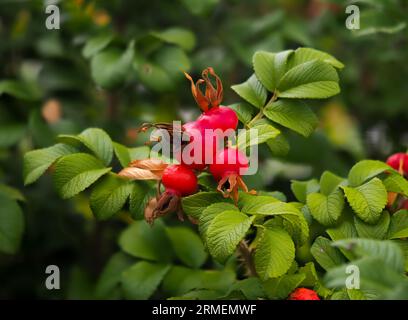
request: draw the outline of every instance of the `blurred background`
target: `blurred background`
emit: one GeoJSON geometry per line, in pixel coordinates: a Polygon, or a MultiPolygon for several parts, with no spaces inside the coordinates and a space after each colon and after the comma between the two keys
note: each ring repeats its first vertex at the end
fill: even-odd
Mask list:
{"type": "Polygon", "coordinates": [[[93,219],[86,194],[82,194],[69,201],[59,199],[47,174],[32,186],[24,187],[22,179],[22,157],[27,151],[52,145],[58,134],[78,133],[88,127],[100,127],[107,131],[115,141],[131,146],[142,146],[147,137],[136,137],[136,129],[142,122],[182,120],[189,121],[200,113],[191,95],[190,86],[180,70],[186,70],[196,78],[205,67],[212,66],[223,80],[225,106],[241,101],[229,86],[245,81],[252,73],[251,59],[255,50],[278,51],[300,47],[311,47],[328,52],[344,63],[346,67],[340,73],[341,94],[329,100],[313,102],[313,106],[320,119],[319,129],[309,138],[285,132],[291,147],[286,154],[277,155],[262,147],[259,174],[247,178],[250,188],[283,191],[290,200],[290,180],[317,177],[326,169],[343,176],[355,162],[364,158],[384,160],[391,152],[406,151],[408,144],[408,29],[407,24],[408,2],[403,0],[332,1],[328,0],[186,0],[163,1],[83,0],[45,1],[0,0],[0,192],[8,195],[16,201],[25,221],[20,247],[16,252],[0,252],[0,298],[86,298],[110,255],[117,250],[116,238],[126,223],[119,219],[100,223],[93,219]],[[44,288],[45,266],[51,264],[61,265],[61,282],[69,284],[61,290],[49,291],[44,288]],[[56,4],[61,12],[60,30],[48,30],[44,24],[48,16],[44,9],[50,4],[56,4]],[[346,29],[346,5],[356,3],[361,13],[360,30],[346,29]]]}

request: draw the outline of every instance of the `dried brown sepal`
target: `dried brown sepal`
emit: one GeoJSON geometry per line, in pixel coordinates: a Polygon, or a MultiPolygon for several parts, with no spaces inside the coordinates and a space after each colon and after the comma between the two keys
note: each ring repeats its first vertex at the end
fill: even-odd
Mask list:
{"type": "Polygon", "coordinates": [[[135,167],[129,167],[122,169],[118,174],[119,176],[127,178],[131,180],[160,180],[161,178],[161,174],[156,173],[146,169],[143,169],[135,167]]]}
{"type": "Polygon", "coordinates": [[[191,88],[192,94],[202,111],[206,112],[212,107],[218,107],[222,101],[223,95],[223,90],[222,83],[220,79],[211,67],[205,68],[202,73],[202,79],[200,79],[195,83],[190,75],[184,72],[186,77],[191,83],[191,88]],[[216,85],[215,89],[209,77],[209,74],[215,78],[216,85]],[[204,95],[199,86],[205,82],[205,93],[204,95]]]}
{"type": "Polygon", "coordinates": [[[143,159],[139,160],[134,160],[129,163],[129,167],[133,167],[150,170],[151,171],[155,173],[159,172],[160,173],[161,173],[166,169],[169,164],[165,163],[163,160],[159,159],[143,159]]]}
{"type": "Polygon", "coordinates": [[[222,195],[226,198],[231,198],[234,202],[237,205],[239,198],[239,192],[238,194],[239,189],[240,189],[247,193],[254,195],[256,195],[256,191],[254,190],[249,190],[248,188],[242,179],[239,175],[235,173],[231,173],[222,178],[219,182],[217,188],[218,191],[222,193],[222,195]]]}
{"type": "Polygon", "coordinates": [[[173,193],[163,192],[158,198],[154,198],[150,200],[148,205],[145,210],[145,218],[146,222],[152,225],[157,218],[176,212],[179,220],[184,221],[183,213],[181,207],[181,201],[180,197],[173,193]]]}

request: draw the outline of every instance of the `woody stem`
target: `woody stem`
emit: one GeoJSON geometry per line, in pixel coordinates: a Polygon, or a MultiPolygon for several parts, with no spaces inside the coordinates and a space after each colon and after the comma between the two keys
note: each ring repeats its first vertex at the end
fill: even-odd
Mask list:
{"type": "Polygon", "coordinates": [[[256,277],[257,275],[251,252],[245,240],[242,240],[239,244],[239,250],[241,255],[243,259],[249,275],[252,276],[256,277]]]}

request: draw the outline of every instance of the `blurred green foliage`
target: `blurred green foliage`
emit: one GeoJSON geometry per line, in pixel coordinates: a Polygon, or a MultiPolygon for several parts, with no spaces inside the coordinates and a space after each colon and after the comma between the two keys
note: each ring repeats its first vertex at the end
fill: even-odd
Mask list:
{"type": "MultiPolygon", "coordinates": [[[[298,0],[214,0],[140,1],[106,0],[22,1],[0,0],[0,196],[8,199],[0,202],[0,211],[7,207],[25,218],[13,228],[19,232],[25,227],[19,250],[9,247],[0,256],[0,298],[87,298],[103,267],[112,254],[117,251],[116,240],[127,221],[94,222],[86,198],[83,194],[68,202],[59,199],[49,178],[42,179],[36,187],[23,188],[22,169],[22,155],[29,150],[54,144],[57,134],[76,134],[88,127],[102,127],[114,140],[129,146],[141,146],[146,138],[135,135],[135,130],[142,122],[153,121],[191,120],[198,113],[182,71],[196,75],[207,66],[212,66],[223,80],[225,91],[224,103],[229,105],[238,101],[238,96],[228,87],[246,80],[252,74],[251,59],[255,50],[278,51],[306,46],[329,52],[347,65],[341,75],[341,94],[317,109],[320,121],[319,129],[308,139],[294,133],[288,135],[291,149],[285,157],[271,158],[268,148],[261,148],[261,166],[258,174],[247,179],[250,187],[282,191],[289,195],[290,179],[303,179],[319,175],[326,169],[344,176],[356,160],[363,158],[384,159],[390,152],[405,150],[408,145],[408,92],[406,82],[408,71],[408,28],[405,21],[408,10],[408,3],[403,0],[360,1],[298,0]],[[57,292],[44,289],[45,267],[51,263],[61,266],[62,283],[70,283],[69,288],[57,292]],[[361,30],[350,31],[345,26],[345,6],[352,3],[358,4],[361,14],[361,30]],[[61,23],[59,30],[47,30],[45,26],[45,5],[56,3],[60,9],[61,23]]],[[[209,261],[207,267],[214,267],[209,261]]]]}

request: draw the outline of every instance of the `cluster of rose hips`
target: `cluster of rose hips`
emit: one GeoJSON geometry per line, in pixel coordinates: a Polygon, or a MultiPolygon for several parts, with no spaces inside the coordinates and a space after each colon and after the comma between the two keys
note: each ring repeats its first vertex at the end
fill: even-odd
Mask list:
{"type": "MultiPolygon", "coordinates": [[[[177,152],[173,156],[178,160],[179,164],[167,166],[162,173],[161,179],[158,190],[158,195],[154,202],[154,208],[145,212],[145,219],[151,224],[156,218],[171,212],[181,212],[180,198],[196,193],[198,189],[197,173],[207,169],[218,183],[217,189],[226,197],[230,197],[236,202],[238,198],[238,187],[247,192],[253,192],[248,190],[241,177],[249,166],[249,161],[245,154],[236,148],[230,146],[219,148],[219,140],[224,138],[227,130],[236,131],[238,124],[238,118],[234,110],[221,104],[223,93],[222,83],[212,68],[208,67],[202,73],[202,78],[195,83],[189,74],[185,74],[191,83],[191,91],[197,103],[202,110],[202,114],[194,121],[186,123],[182,126],[182,133],[188,136],[188,144],[184,146],[177,152]],[[188,162],[182,155],[186,147],[189,160],[188,162]],[[205,94],[200,89],[200,84],[205,84],[205,94]],[[160,193],[160,183],[165,187],[164,193],[160,193]],[[215,87],[209,77],[213,76],[215,80],[215,87]]],[[[169,131],[174,130],[168,125],[157,125],[151,124],[147,127],[167,128],[169,131]]],[[[179,214],[179,218],[183,216],[179,214]]]]}
{"type": "MultiPolygon", "coordinates": [[[[388,158],[386,162],[389,166],[398,171],[401,175],[406,177],[407,179],[408,177],[408,154],[400,152],[401,153],[396,153],[392,155],[388,158]]],[[[389,199],[388,203],[392,206],[395,201],[397,197],[396,193],[389,192],[389,199]]],[[[407,209],[408,211],[408,199],[404,199],[400,204],[399,209],[407,209]]]]}

